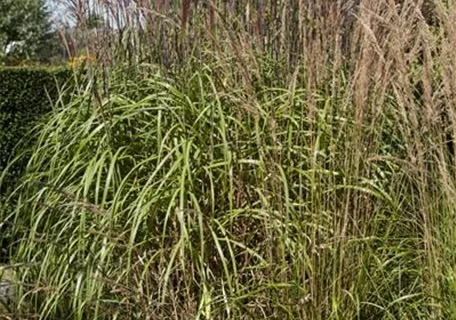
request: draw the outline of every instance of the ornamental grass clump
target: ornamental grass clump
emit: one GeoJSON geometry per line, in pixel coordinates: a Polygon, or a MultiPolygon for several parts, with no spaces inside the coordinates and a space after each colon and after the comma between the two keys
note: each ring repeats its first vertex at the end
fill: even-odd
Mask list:
{"type": "MultiPolygon", "coordinates": [[[[150,33],[135,32],[134,21],[119,36],[117,46],[86,72],[69,101],[60,101],[34,132],[37,143],[31,148],[24,177],[2,202],[1,220],[14,240],[9,247],[9,263],[18,284],[10,315],[48,319],[450,319],[456,316],[455,254],[455,220],[454,87],[454,8],[444,1],[435,0],[432,20],[425,15],[425,2],[363,0],[344,4],[340,1],[300,1],[287,5],[284,1],[227,3],[231,16],[223,17],[219,2],[156,2],[142,16],[161,37],[143,39],[150,33]],[[162,24],[150,17],[156,8],[163,19],[180,7],[181,26],[168,20],[162,24]]],[[[122,12],[127,16],[138,6],[122,12]]]]}

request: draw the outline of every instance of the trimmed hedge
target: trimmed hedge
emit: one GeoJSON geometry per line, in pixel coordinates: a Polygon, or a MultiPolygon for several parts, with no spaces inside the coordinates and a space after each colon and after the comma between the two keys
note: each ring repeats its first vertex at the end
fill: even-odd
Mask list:
{"type": "MultiPolygon", "coordinates": [[[[2,175],[9,161],[16,156],[18,150],[17,146],[20,141],[33,127],[39,118],[52,109],[52,102],[58,98],[58,88],[73,77],[72,69],[63,68],[29,67],[0,67],[0,176],[2,175]]],[[[3,207],[1,198],[21,175],[23,170],[23,163],[18,162],[8,171],[8,175],[0,186],[0,214],[10,209],[3,207]]],[[[10,228],[0,215],[0,263],[6,263],[9,258],[8,248],[12,241],[10,237],[10,228]]],[[[26,140],[26,142],[33,142],[33,136],[26,140]]],[[[20,145],[26,149],[28,145],[20,145]]]]}
{"type": "MultiPolygon", "coordinates": [[[[55,101],[58,97],[58,87],[64,84],[73,74],[71,70],[66,68],[58,68],[34,67],[30,68],[12,67],[0,67],[0,175],[5,168],[9,160],[15,156],[17,144],[34,125],[38,119],[52,108],[51,101],[55,101]]],[[[18,174],[19,168],[16,168],[12,173],[18,174]]]]}

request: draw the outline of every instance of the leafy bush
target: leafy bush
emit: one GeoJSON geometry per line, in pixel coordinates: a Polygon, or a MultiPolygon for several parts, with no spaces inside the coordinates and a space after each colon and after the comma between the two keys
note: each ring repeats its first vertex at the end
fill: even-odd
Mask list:
{"type": "Polygon", "coordinates": [[[59,96],[59,92],[58,87],[68,80],[72,74],[71,70],[64,68],[41,68],[0,68],[0,173],[4,170],[9,160],[16,155],[15,150],[17,144],[33,126],[35,122],[39,117],[52,109],[52,101],[55,101],[59,96]]]}
{"type": "MultiPolygon", "coordinates": [[[[58,87],[71,78],[72,72],[67,68],[17,68],[9,67],[0,69],[0,176],[6,174],[4,182],[0,188],[0,196],[4,195],[6,190],[14,186],[23,170],[23,164],[27,161],[27,157],[21,157],[20,161],[15,162],[9,170],[5,171],[9,161],[16,157],[19,152],[18,144],[21,139],[28,137],[20,147],[25,148],[30,146],[34,140],[33,134],[29,134],[37,120],[52,109],[52,102],[61,97],[58,87]]],[[[11,241],[10,234],[5,226],[6,220],[0,218],[0,262],[7,262],[9,254],[6,249],[11,241]]],[[[8,206],[0,204],[0,211],[9,212],[15,206],[11,202],[8,206]]]]}

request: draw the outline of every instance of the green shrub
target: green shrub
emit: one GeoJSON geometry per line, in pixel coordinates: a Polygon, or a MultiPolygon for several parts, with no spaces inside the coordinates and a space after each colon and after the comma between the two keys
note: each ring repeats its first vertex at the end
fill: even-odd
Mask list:
{"type": "MultiPolygon", "coordinates": [[[[58,87],[68,80],[73,72],[69,69],[63,68],[52,68],[38,67],[30,68],[6,67],[0,69],[0,173],[4,170],[9,160],[15,156],[16,152],[16,146],[26,133],[30,131],[33,125],[40,116],[51,110],[52,102],[56,100],[59,93],[58,87]]],[[[19,168],[15,168],[11,173],[16,174],[19,168]]]]}

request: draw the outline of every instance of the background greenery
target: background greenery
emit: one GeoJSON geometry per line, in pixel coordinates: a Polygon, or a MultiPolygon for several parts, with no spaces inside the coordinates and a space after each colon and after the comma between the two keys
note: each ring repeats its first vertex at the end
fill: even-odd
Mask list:
{"type": "MultiPolygon", "coordinates": [[[[34,127],[38,120],[52,109],[52,105],[58,100],[60,94],[59,89],[67,82],[68,82],[73,74],[72,70],[65,68],[20,68],[13,67],[9,68],[3,67],[0,72],[0,171],[4,170],[9,160],[13,159],[17,155],[15,147],[22,138],[26,137],[30,137],[30,132],[34,127]]],[[[11,174],[15,175],[19,169],[16,166],[11,174]]]]}
{"type": "Polygon", "coordinates": [[[0,12],[2,12],[0,19],[0,65],[8,65],[29,64],[33,62],[55,62],[60,60],[58,57],[62,55],[64,48],[60,41],[56,26],[51,24],[51,16],[46,5],[46,0],[2,0],[0,3],[0,12]]]}

